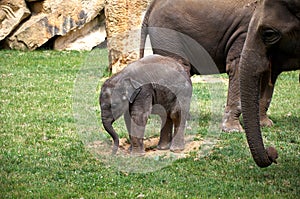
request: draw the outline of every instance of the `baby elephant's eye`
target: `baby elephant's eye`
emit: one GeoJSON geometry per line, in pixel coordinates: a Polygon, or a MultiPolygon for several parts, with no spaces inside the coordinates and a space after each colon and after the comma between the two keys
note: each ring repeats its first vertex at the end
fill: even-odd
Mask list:
{"type": "Polygon", "coordinates": [[[263,28],[261,32],[261,36],[263,41],[266,45],[273,45],[278,42],[281,38],[281,36],[280,32],[272,28],[263,28]]]}

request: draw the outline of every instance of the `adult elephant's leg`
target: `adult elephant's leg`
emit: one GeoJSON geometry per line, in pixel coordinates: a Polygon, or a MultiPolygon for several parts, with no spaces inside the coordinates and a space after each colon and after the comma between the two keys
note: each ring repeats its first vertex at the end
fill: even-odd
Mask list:
{"type": "Polygon", "coordinates": [[[227,102],[222,122],[222,130],[226,132],[242,132],[244,131],[241,125],[239,119],[240,114],[241,116],[240,92],[239,83],[239,66],[238,68],[239,61],[239,57],[234,59],[234,60],[227,64],[226,69],[229,76],[229,82],[227,98],[227,102]]]}
{"type": "Polygon", "coordinates": [[[162,123],[162,128],[160,134],[160,139],[157,148],[160,150],[164,150],[169,149],[171,144],[172,138],[173,123],[171,118],[168,115],[164,123],[162,123]]]}
{"type": "Polygon", "coordinates": [[[222,130],[226,132],[243,132],[244,130],[241,125],[239,120],[239,116],[241,115],[240,89],[239,74],[239,66],[240,56],[244,43],[246,35],[241,34],[237,39],[236,39],[234,43],[231,47],[227,55],[226,64],[226,71],[229,77],[229,81],[227,98],[227,102],[223,118],[222,125],[222,130]]]}
{"type": "Polygon", "coordinates": [[[267,73],[264,73],[261,81],[261,85],[260,104],[260,126],[265,127],[269,127],[273,125],[273,121],[267,116],[267,112],[270,105],[274,89],[274,85],[277,77],[277,74],[274,78],[273,76],[273,80],[272,80],[270,72],[265,72],[267,73]]]}

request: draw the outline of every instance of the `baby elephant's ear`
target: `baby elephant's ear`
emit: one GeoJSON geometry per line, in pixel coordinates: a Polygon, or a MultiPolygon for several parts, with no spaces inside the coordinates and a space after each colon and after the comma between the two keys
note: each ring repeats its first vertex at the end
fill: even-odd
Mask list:
{"type": "Polygon", "coordinates": [[[126,96],[130,103],[132,103],[135,99],[141,90],[141,86],[143,85],[138,82],[132,79],[128,78],[123,81],[124,82],[124,86],[126,91],[126,96]]]}

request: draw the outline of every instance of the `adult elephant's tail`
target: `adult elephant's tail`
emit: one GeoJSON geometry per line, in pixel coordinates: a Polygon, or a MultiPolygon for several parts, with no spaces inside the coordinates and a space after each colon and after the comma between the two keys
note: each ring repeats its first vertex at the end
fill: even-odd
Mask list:
{"type": "Polygon", "coordinates": [[[147,26],[148,26],[147,22],[147,18],[145,15],[145,17],[142,24],[141,33],[140,49],[140,58],[143,58],[144,57],[144,53],[146,40],[148,33],[147,26]]]}
{"type": "Polygon", "coordinates": [[[155,3],[156,0],[153,0],[147,9],[147,10],[144,17],[142,24],[141,30],[141,34],[140,49],[140,58],[144,57],[144,53],[146,40],[147,38],[149,26],[148,28],[148,22],[149,16],[152,11],[153,7],[154,7],[155,3]]]}

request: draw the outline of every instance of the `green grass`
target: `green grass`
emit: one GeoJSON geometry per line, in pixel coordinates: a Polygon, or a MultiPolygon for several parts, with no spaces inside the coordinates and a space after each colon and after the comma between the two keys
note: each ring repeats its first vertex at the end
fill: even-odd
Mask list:
{"type": "MultiPolygon", "coordinates": [[[[152,172],[138,173],[122,172],[93,155],[86,147],[87,139],[95,139],[104,135],[89,134],[87,128],[91,123],[91,128],[101,128],[99,121],[90,121],[99,115],[99,110],[97,102],[98,80],[103,74],[94,74],[97,68],[107,68],[107,51],[98,51],[95,55],[88,52],[66,52],[44,51],[25,52],[11,51],[0,51],[1,90],[0,139],[0,198],[136,198],[140,197],[149,198],[297,198],[300,194],[300,148],[299,121],[300,111],[299,102],[300,96],[298,78],[298,72],[283,73],[278,80],[270,109],[270,116],[275,124],[272,128],[263,129],[265,145],[273,145],[278,149],[280,157],[277,164],[263,169],[257,167],[251,157],[244,134],[240,133],[227,134],[220,132],[214,128],[210,128],[221,115],[213,113],[214,103],[211,99],[213,90],[207,84],[199,83],[194,85],[194,99],[191,112],[192,118],[189,122],[191,126],[190,132],[199,135],[201,140],[209,136],[212,132],[219,140],[204,157],[198,158],[196,154],[191,154],[191,157],[175,161],[167,166],[152,172]],[[87,88],[92,88],[88,93],[78,93],[78,82],[96,82],[96,84],[89,84],[87,88]],[[93,97],[91,101],[87,101],[88,111],[84,101],[80,102],[80,96],[93,97]],[[79,116],[75,113],[91,113],[91,116],[79,116]],[[77,102],[83,106],[78,108],[72,106],[77,102]],[[91,68],[90,73],[79,69],[86,68],[91,68]]],[[[223,92],[216,92],[216,98],[221,99],[227,93],[223,92]]],[[[124,131],[124,127],[120,123],[117,128],[124,131]]],[[[79,91],[85,90],[83,86],[79,91]]]]}

